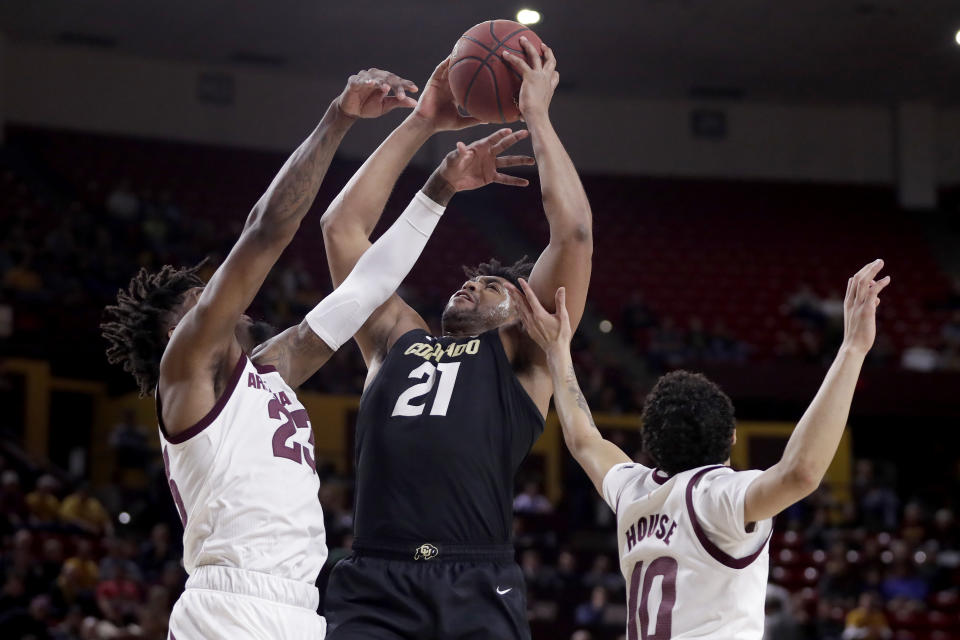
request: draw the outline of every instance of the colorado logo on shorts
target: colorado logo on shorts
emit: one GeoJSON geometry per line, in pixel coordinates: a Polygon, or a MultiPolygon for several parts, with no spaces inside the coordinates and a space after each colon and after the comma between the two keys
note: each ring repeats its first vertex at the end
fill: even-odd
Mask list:
{"type": "Polygon", "coordinates": [[[429,560],[436,557],[439,553],[439,550],[433,545],[428,543],[424,543],[417,548],[414,558],[416,560],[429,560]]]}

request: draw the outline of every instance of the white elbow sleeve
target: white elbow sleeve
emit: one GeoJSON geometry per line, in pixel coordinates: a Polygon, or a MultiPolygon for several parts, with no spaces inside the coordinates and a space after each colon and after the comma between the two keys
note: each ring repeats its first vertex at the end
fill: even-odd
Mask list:
{"type": "Polygon", "coordinates": [[[418,191],[405,210],[389,229],[363,254],[352,271],[342,284],[307,314],[306,321],[313,331],[334,350],[349,340],[377,308],[393,294],[415,263],[444,212],[445,208],[418,191]]]}

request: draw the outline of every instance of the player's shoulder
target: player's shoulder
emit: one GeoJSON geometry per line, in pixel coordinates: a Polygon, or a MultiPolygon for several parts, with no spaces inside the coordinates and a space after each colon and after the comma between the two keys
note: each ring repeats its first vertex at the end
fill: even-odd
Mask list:
{"type": "Polygon", "coordinates": [[[682,478],[699,490],[711,486],[724,486],[735,483],[751,482],[762,471],[756,470],[739,470],[727,465],[708,465],[684,471],[676,476],[682,478]]]}
{"type": "Polygon", "coordinates": [[[602,486],[604,499],[614,511],[618,513],[621,502],[636,498],[638,493],[646,493],[655,487],[649,481],[654,470],[639,463],[631,462],[617,464],[611,467],[603,478],[602,486]]]}

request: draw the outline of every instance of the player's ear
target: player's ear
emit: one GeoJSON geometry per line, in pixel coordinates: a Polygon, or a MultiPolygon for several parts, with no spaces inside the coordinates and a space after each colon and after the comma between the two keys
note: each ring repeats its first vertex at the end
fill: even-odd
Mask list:
{"type": "Polygon", "coordinates": [[[735,445],[737,441],[737,435],[736,428],[733,433],[731,445],[735,445]]]}

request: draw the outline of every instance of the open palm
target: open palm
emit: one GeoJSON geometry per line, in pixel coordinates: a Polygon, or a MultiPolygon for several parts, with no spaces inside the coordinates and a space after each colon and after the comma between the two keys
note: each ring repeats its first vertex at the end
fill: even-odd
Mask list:
{"type": "Polygon", "coordinates": [[[500,173],[500,169],[513,166],[532,165],[536,161],[531,157],[522,155],[510,156],[499,156],[506,150],[529,135],[526,130],[515,131],[505,128],[469,145],[459,142],[456,149],[447,155],[440,169],[441,176],[457,191],[477,189],[493,182],[513,186],[528,186],[528,180],[500,173]]]}

